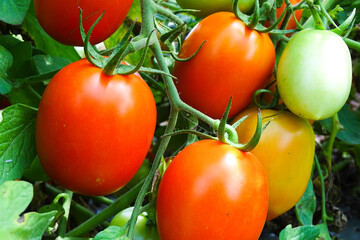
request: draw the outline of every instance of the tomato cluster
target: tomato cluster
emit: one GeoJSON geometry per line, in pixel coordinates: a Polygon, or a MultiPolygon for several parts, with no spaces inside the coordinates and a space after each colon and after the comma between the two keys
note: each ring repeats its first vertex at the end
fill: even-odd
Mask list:
{"type": "MultiPolygon", "coordinates": [[[[288,110],[261,109],[264,129],[256,147],[249,152],[242,151],[234,147],[216,140],[201,140],[187,146],[174,158],[162,177],[158,189],[156,203],[157,229],[146,227],[146,215],[140,215],[135,231],[139,239],[187,240],[216,239],[258,239],[266,220],[271,220],[292,208],[302,196],[310,179],[315,149],[315,137],[312,127],[307,119],[319,120],[333,116],[344,104],[348,97],[351,85],[351,59],[349,51],[342,38],[332,32],[324,30],[304,30],[292,35],[279,60],[276,74],[274,74],[276,54],[274,44],[267,33],[261,33],[248,27],[231,12],[232,1],[199,1],[177,0],[181,7],[201,10],[196,16],[206,17],[195,26],[184,41],[179,54],[180,58],[190,58],[204,42],[198,54],[186,61],[176,61],[172,73],[176,77],[174,83],[182,101],[212,118],[221,118],[231,98],[232,103],[229,115],[233,123],[247,117],[236,129],[239,142],[245,144],[253,137],[257,125],[258,109],[253,106],[253,96],[256,91],[264,87],[271,77],[276,79],[281,100],[288,110]]],[[[156,124],[156,107],[152,91],[139,74],[121,75],[108,75],[100,68],[83,59],[67,66],[58,72],[48,85],[41,99],[36,122],[36,149],[42,166],[51,179],[70,190],[89,195],[105,195],[113,193],[127,184],[143,163],[153,138],[156,124]]],[[[82,41],[78,29],[78,7],[83,10],[85,32],[95,20],[105,10],[105,16],[95,28],[90,40],[92,44],[102,41],[111,35],[123,21],[133,1],[104,1],[101,11],[95,5],[95,1],[82,2],[66,1],[58,7],[49,0],[45,2],[35,0],[34,5],[39,22],[52,37],[62,43],[72,45],[81,45],[82,41]]],[[[111,225],[124,226],[132,211],[132,207],[116,215],[111,225]]],[[[255,0],[239,1],[239,8],[244,12],[251,10],[255,0]]],[[[287,29],[295,29],[294,19],[290,19],[287,29]]],[[[294,15],[300,19],[301,10],[294,15]]],[[[279,9],[278,16],[285,6],[279,9]]]]}

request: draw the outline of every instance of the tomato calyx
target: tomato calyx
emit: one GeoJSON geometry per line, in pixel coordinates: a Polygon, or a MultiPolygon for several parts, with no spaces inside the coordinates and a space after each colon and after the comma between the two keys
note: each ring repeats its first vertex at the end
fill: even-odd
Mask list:
{"type": "Polygon", "coordinates": [[[270,122],[270,121],[262,128],[262,118],[261,113],[259,108],[257,118],[257,124],[255,132],[251,139],[245,144],[239,143],[236,128],[248,117],[246,116],[237,121],[231,125],[227,124],[227,121],[231,106],[232,101],[232,97],[231,97],[228,104],[226,109],[221,119],[219,120],[215,120],[213,125],[213,129],[217,131],[217,137],[212,136],[208,134],[189,129],[183,130],[175,131],[169,134],[165,134],[161,137],[165,137],[172,136],[182,134],[192,134],[197,136],[203,139],[209,139],[219,141],[223,143],[227,144],[242,151],[246,152],[250,151],[256,147],[260,139],[262,133],[270,122]]]}
{"type": "Polygon", "coordinates": [[[266,2],[262,4],[261,8],[258,0],[255,1],[253,13],[249,15],[242,13],[238,7],[238,4],[239,0],[235,0],[233,3],[233,7],[234,13],[236,17],[243,21],[248,28],[253,29],[254,29],[259,32],[264,33],[271,33],[282,34],[291,33],[295,31],[294,29],[290,30],[281,30],[277,29],[277,27],[282,21],[284,17],[287,13],[290,8],[292,12],[292,8],[291,4],[287,6],[280,16],[271,26],[267,27],[266,27],[259,22],[261,20],[260,16],[267,15],[271,15],[271,11],[275,11],[275,8],[273,8],[273,5],[266,2]]]}
{"type": "Polygon", "coordinates": [[[159,74],[166,75],[173,77],[172,75],[163,71],[158,70],[150,68],[142,67],[143,64],[146,58],[147,52],[151,44],[154,30],[150,31],[149,35],[141,38],[134,42],[131,33],[134,27],[135,27],[136,19],[134,21],[120,41],[118,45],[112,50],[110,56],[106,57],[100,54],[96,48],[92,46],[89,40],[92,32],[95,27],[104,15],[104,13],[95,21],[87,33],[85,32],[82,21],[82,11],[80,8],[79,22],[80,28],[80,32],[82,39],[84,43],[84,49],[85,55],[89,62],[98,67],[103,69],[104,73],[110,76],[118,74],[121,75],[130,75],[136,72],[144,72],[155,73],[159,74]],[[122,63],[125,57],[129,54],[142,48],[144,49],[141,56],[140,60],[136,66],[132,66],[122,63]]]}

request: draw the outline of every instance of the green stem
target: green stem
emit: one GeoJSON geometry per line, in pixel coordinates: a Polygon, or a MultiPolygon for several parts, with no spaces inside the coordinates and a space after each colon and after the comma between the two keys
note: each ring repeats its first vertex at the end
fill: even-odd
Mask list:
{"type": "Polygon", "coordinates": [[[345,43],[349,46],[348,47],[353,49],[359,52],[360,52],[360,42],[347,38],[344,39],[345,43]]]}
{"type": "MultiPolygon", "coordinates": [[[[163,154],[164,154],[170,140],[171,136],[167,136],[167,137],[162,138],[158,149],[151,169],[148,175],[145,180],[144,184],[141,189],[135,203],[133,212],[130,220],[129,227],[128,236],[130,239],[134,239],[134,233],[137,217],[140,213],[140,208],[148,190],[152,182],[156,172],[160,164],[163,154]]],[[[172,109],[170,114],[169,121],[169,122],[166,129],[165,134],[168,134],[173,132],[175,128],[178,116],[179,111],[177,110],[172,109]]]]}
{"type": "Polygon", "coordinates": [[[319,14],[316,9],[314,5],[313,4],[312,0],[306,0],[306,1],[308,5],[314,20],[315,24],[315,29],[324,30],[325,30],[325,28],[323,24],[322,20],[319,15],[319,14]]]}
{"type": "MultiPolygon", "coordinates": [[[[331,8],[334,4],[336,4],[338,0],[326,0],[321,3],[323,7],[327,10],[331,8]]],[[[313,16],[310,16],[306,22],[304,23],[303,27],[306,28],[312,28],[313,23],[314,25],[314,20],[313,16]]]]}
{"type": "Polygon", "coordinates": [[[113,200],[108,198],[104,196],[92,196],[91,198],[95,200],[97,202],[102,203],[106,205],[110,205],[115,202],[113,200]]]}
{"type": "MultiPolygon", "coordinates": [[[[156,172],[160,164],[161,160],[170,140],[171,136],[165,136],[161,141],[158,149],[150,172],[146,178],[144,184],[141,189],[135,203],[133,212],[129,223],[129,227],[128,236],[130,239],[134,239],[134,231],[137,218],[140,212],[140,208],[148,190],[152,182],[156,172]]],[[[179,109],[174,107],[172,104],[172,101],[170,101],[171,106],[171,110],[168,124],[164,134],[169,134],[173,132],[175,128],[179,113],[179,109]]],[[[159,64],[160,69],[165,72],[169,71],[161,50],[160,42],[156,42],[152,47],[152,49],[159,64]]],[[[168,96],[170,95],[168,85],[170,79],[172,83],[172,80],[169,76],[164,76],[165,89],[166,89],[168,96]]],[[[151,0],[142,0],[143,4],[144,3],[151,0]]],[[[168,98],[171,99],[171,97],[168,98]]]]}
{"type": "MultiPolygon", "coordinates": [[[[87,208],[86,208],[72,200],[71,205],[71,206],[72,215],[74,215],[81,218],[88,219],[94,216],[95,214],[87,208]]],[[[55,197],[57,195],[63,192],[60,191],[60,190],[48,184],[46,184],[45,187],[46,191],[51,195],[55,197]]]]}
{"type": "Polygon", "coordinates": [[[327,222],[326,206],[325,191],[324,176],[323,176],[320,164],[316,155],[314,157],[315,163],[319,176],[321,187],[321,213],[322,213],[321,215],[323,223],[326,224],[327,222]]]}
{"type": "Polygon", "coordinates": [[[62,237],[64,237],[66,233],[67,223],[69,217],[70,209],[73,193],[73,192],[69,190],[65,190],[65,194],[68,196],[65,198],[65,202],[63,203],[63,207],[65,211],[64,215],[61,217],[58,230],[58,235],[62,237]]]}
{"type": "Polygon", "coordinates": [[[334,141],[335,143],[336,136],[339,131],[341,127],[339,120],[337,112],[332,118],[332,128],[329,140],[324,151],[324,154],[327,161],[327,166],[329,174],[331,173],[332,165],[332,156],[334,141]]]}
{"type": "Polygon", "coordinates": [[[117,199],[110,205],[98,214],[93,216],[93,217],[84,222],[83,223],[66,234],[67,237],[77,237],[82,236],[82,235],[87,233],[98,225],[102,223],[108,219],[109,218],[113,216],[118,212],[128,207],[136,198],[144,181],[142,181],[139,183],[130,190],[121,196],[117,199]]]}

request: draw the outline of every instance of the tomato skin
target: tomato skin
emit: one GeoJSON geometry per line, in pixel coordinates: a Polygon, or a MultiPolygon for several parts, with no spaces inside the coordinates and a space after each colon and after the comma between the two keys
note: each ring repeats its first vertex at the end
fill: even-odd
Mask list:
{"type": "MultiPolygon", "coordinates": [[[[264,131],[257,146],[251,151],[262,163],[266,171],[269,187],[269,206],[267,220],[270,220],[282,214],[294,206],[302,196],[305,191],[311,175],[315,149],[315,138],[314,133],[310,124],[307,120],[285,111],[265,110],[261,110],[263,121],[263,126],[271,119],[270,123],[264,131]]],[[[247,119],[236,129],[238,134],[240,143],[245,143],[249,141],[255,132],[257,119],[257,108],[251,108],[244,111],[234,118],[234,122],[243,117],[249,115],[247,119]]]]}
{"type": "Polygon", "coordinates": [[[124,20],[132,4],[133,0],[104,0],[100,1],[94,0],[79,1],[69,0],[62,0],[60,5],[58,0],[34,0],[34,6],[36,15],[40,24],[47,33],[53,38],[62,44],[74,46],[82,46],[83,42],[80,35],[79,24],[79,17],[80,13],[79,8],[81,8],[83,12],[83,23],[86,34],[91,26],[101,14],[105,11],[105,14],[93,31],[90,38],[90,43],[95,44],[103,41],[112,35],[117,30],[124,20]]]}
{"type": "Polygon", "coordinates": [[[268,34],[262,34],[254,30],[247,28],[243,22],[237,18],[234,14],[226,12],[220,12],[211,15],[200,22],[192,31],[184,42],[180,52],[180,57],[184,58],[193,55],[204,41],[207,41],[197,55],[191,60],[184,62],[176,62],[173,71],[173,75],[177,77],[175,83],[181,98],[184,102],[214,118],[220,118],[224,112],[231,96],[233,97],[232,106],[230,112],[229,117],[233,116],[249,105],[252,101],[252,96],[255,91],[263,86],[272,73],[275,62],[275,50],[268,34]]]}
{"type": "Polygon", "coordinates": [[[194,143],[183,149],[173,160],[163,176],[159,186],[156,205],[158,230],[161,240],[192,240],[215,239],[219,240],[236,239],[258,239],[262,230],[265,221],[268,203],[268,187],[265,172],[261,164],[253,154],[240,151],[228,145],[212,140],[203,140],[194,143]]]}
{"type": "MultiPolygon", "coordinates": [[[[158,240],[160,239],[158,234],[157,229],[155,224],[151,225],[147,225],[147,214],[145,213],[141,213],[138,217],[135,227],[135,240],[158,240]]],[[[110,226],[116,226],[123,227],[128,221],[131,217],[131,215],[133,211],[133,207],[129,207],[129,208],[123,210],[116,214],[110,223],[110,226]]]]}
{"type": "MultiPolygon", "coordinates": [[[[233,4],[232,0],[195,0],[197,1],[191,0],[177,0],[177,3],[184,9],[193,9],[200,10],[200,12],[192,13],[193,14],[202,18],[214,13],[224,11],[233,12],[233,7],[232,9],[233,4]]],[[[254,5],[255,0],[239,0],[238,6],[241,11],[245,13],[252,9],[254,5]]]]}
{"type": "Polygon", "coordinates": [[[278,66],[277,75],[277,81],[279,93],[285,104],[294,114],[309,119],[318,120],[330,117],[340,110],[347,100],[350,92],[352,81],[352,69],[351,56],[348,48],[341,37],[329,31],[321,30],[311,30],[309,29],[298,32],[292,37],[281,55],[278,66]]]}
{"type": "Polygon", "coordinates": [[[156,119],[156,105],[151,91],[145,82],[136,74],[125,76],[118,75],[108,76],[99,68],[92,65],[86,60],[81,60],[67,66],[56,74],[47,87],[40,102],[36,124],[36,143],[37,151],[41,164],[49,177],[63,186],[73,191],[89,195],[106,195],[114,192],[124,186],[135,174],[140,167],[150,146],[155,129],[156,119]]]}

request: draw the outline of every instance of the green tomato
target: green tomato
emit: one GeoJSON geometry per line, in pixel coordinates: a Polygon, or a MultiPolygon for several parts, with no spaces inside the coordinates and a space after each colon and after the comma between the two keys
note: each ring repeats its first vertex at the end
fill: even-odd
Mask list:
{"type": "MultiPolygon", "coordinates": [[[[213,13],[223,11],[228,11],[233,12],[232,8],[233,2],[232,0],[177,0],[177,3],[184,9],[193,9],[200,10],[200,12],[193,14],[199,17],[203,18],[213,13]]],[[[239,1],[238,5],[240,10],[244,13],[248,12],[254,5],[254,1],[256,0],[239,0],[239,1]]]]}
{"type": "Polygon", "coordinates": [[[340,36],[330,31],[309,29],[300,31],[292,37],[281,55],[277,71],[277,83],[280,96],[290,111],[299,116],[309,119],[317,120],[324,119],[332,116],[340,110],[347,100],[350,93],[352,81],[352,69],[351,56],[348,48],[340,36]]]}
{"type": "MultiPolygon", "coordinates": [[[[148,224],[147,221],[148,221],[147,214],[144,212],[139,215],[135,226],[135,240],[160,240],[157,229],[155,224],[148,224]]],[[[116,226],[123,227],[128,221],[131,217],[131,215],[133,211],[133,207],[129,207],[129,208],[123,210],[116,214],[110,223],[110,226],[116,226]]]]}

